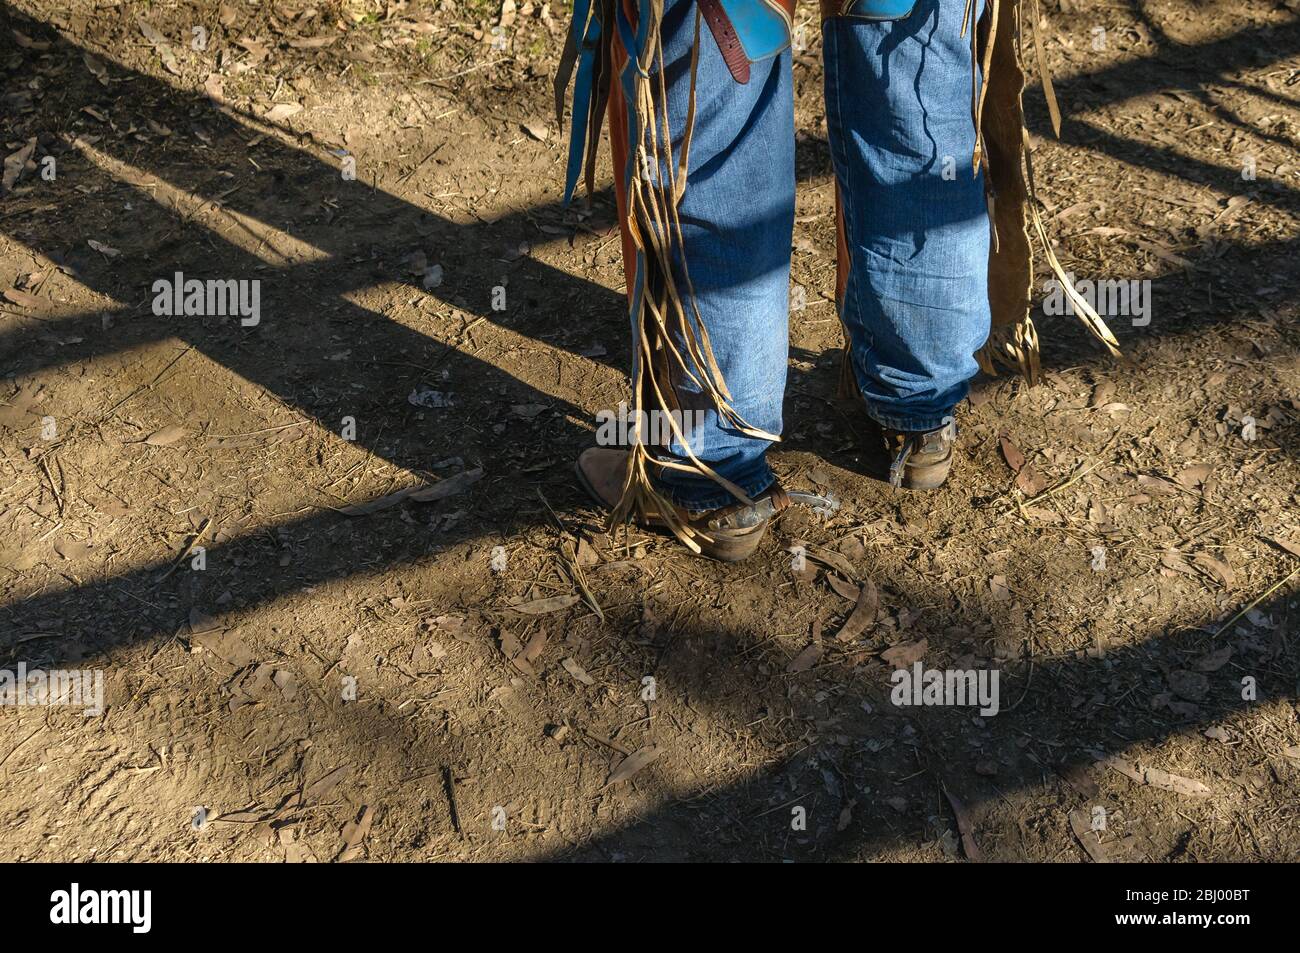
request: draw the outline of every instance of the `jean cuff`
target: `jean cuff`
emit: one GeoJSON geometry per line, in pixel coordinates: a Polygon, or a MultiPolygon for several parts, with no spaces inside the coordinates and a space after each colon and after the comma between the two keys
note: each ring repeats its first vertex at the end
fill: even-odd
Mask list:
{"type": "Polygon", "coordinates": [[[893,412],[886,412],[868,403],[866,407],[868,416],[883,427],[888,429],[906,432],[926,432],[938,429],[955,417],[955,407],[944,412],[913,415],[898,413],[896,408],[893,412]]]}
{"type": "MultiPolygon", "coordinates": [[[[708,483],[707,487],[676,488],[665,484],[652,476],[651,479],[655,489],[678,507],[695,512],[713,510],[740,502],[735,496],[707,477],[699,478],[708,483]]],[[[760,472],[748,480],[738,481],[732,480],[751,500],[760,495],[776,482],[776,478],[765,462],[760,472]]]]}

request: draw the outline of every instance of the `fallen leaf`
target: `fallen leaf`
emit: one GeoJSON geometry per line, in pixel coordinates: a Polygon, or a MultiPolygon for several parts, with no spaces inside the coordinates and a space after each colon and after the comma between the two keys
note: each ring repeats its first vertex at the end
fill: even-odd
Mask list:
{"type": "Polygon", "coordinates": [[[37,144],[37,137],[33,136],[27,141],[25,145],[5,158],[3,165],[3,173],[0,177],[0,184],[6,192],[11,191],[21,175],[34,152],[37,144]]]}
{"type": "Polygon", "coordinates": [[[320,49],[331,45],[339,39],[339,34],[295,38],[287,42],[291,48],[302,49],[320,49]]]}
{"type": "Polygon", "coordinates": [[[546,142],[549,137],[549,128],[543,123],[538,122],[536,123],[527,123],[521,124],[521,128],[530,136],[536,140],[542,142],[546,142]]]}
{"type": "Polygon", "coordinates": [[[1010,599],[1011,595],[1009,587],[1005,575],[995,575],[990,578],[990,592],[993,598],[998,601],[1006,601],[1010,599]]]}
{"type": "Polygon", "coordinates": [[[1195,666],[1201,672],[1212,672],[1217,671],[1227,664],[1233,653],[1233,646],[1224,646],[1219,649],[1206,654],[1196,661],[1195,666]]]}
{"type": "Polygon", "coordinates": [[[1184,468],[1175,478],[1176,482],[1187,489],[1193,490],[1205,482],[1213,474],[1214,468],[1209,464],[1196,464],[1184,468]]]}
{"type": "Polygon", "coordinates": [[[91,248],[110,258],[118,257],[122,253],[117,249],[93,239],[91,239],[86,242],[91,248]]]}
{"type": "Polygon", "coordinates": [[[980,862],[982,858],[974,838],[974,830],[970,817],[963,804],[944,785],[943,791],[953,811],[961,838],[961,842],[967,858],[973,862],[980,862]]]}
{"type": "Polygon", "coordinates": [[[1069,812],[1069,820],[1072,831],[1081,845],[1095,863],[1109,863],[1110,859],[1100,841],[1100,836],[1097,832],[1092,830],[1088,815],[1083,810],[1074,810],[1069,812]]]}
{"type": "Polygon", "coordinates": [[[36,310],[43,307],[43,301],[35,295],[16,289],[4,289],[1,293],[6,300],[21,307],[31,310],[36,310]]]}
{"type": "Polygon", "coordinates": [[[366,502],[345,507],[338,510],[341,514],[352,517],[366,515],[391,507],[409,499],[413,502],[434,502],[462,492],[483,477],[484,471],[480,467],[460,473],[432,485],[424,484],[406,488],[366,502]]]}
{"type": "Polygon", "coordinates": [[[1202,782],[1177,775],[1154,768],[1143,769],[1132,763],[1114,757],[1104,759],[1101,763],[1137,782],[1187,796],[1202,797],[1213,794],[1213,790],[1202,782]]]}
{"type": "Polygon", "coordinates": [[[901,643],[890,648],[881,653],[881,659],[896,670],[907,668],[923,658],[928,649],[928,639],[922,639],[917,641],[901,643]]]}
{"type": "Polygon", "coordinates": [[[574,678],[581,683],[587,685],[591,685],[595,684],[594,679],[571,657],[566,657],[561,663],[563,668],[574,678]]]}
{"type": "Polygon", "coordinates": [[[564,595],[532,600],[520,603],[512,604],[509,608],[515,612],[531,615],[541,615],[561,610],[569,607],[580,601],[579,595],[564,595]]]}
{"type": "Polygon", "coordinates": [[[138,19],[138,24],[141,32],[156,50],[165,68],[170,72],[177,75],[181,73],[173,51],[165,36],[145,20],[138,19]]]}
{"type": "Polygon", "coordinates": [[[348,823],[342,830],[342,836],[344,840],[344,846],[338,858],[338,862],[343,863],[353,860],[360,855],[360,844],[369,833],[373,820],[374,812],[370,806],[363,806],[357,819],[348,823]]]}
{"type": "Polygon", "coordinates": [[[273,105],[264,115],[264,118],[271,122],[279,122],[288,118],[302,111],[303,107],[299,104],[295,103],[281,103],[273,105]]]}
{"type": "Polygon", "coordinates": [[[224,78],[217,73],[209,73],[204,83],[204,89],[205,93],[212,102],[220,104],[224,101],[224,78]]]}
{"type": "Polygon", "coordinates": [[[18,46],[25,49],[29,49],[38,52],[48,51],[51,47],[51,44],[47,42],[34,40],[16,29],[12,29],[12,33],[18,46]]]}
{"type": "Polygon", "coordinates": [[[1192,560],[1192,564],[1199,569],[1208,577],[1218,582],[1226,588],[1235,588],[1235,575],[1227,564],[1203,552],[1195,555],[1192,560]]]}
{"type": "Polygon", "coordinates": [[[864,580],[857,597],[857,601],[853,610],[835,637],[838,642],[849,642],[855,640],[875,623],[878,616],[879,606],[878,592],[871,580],[864,580]]]}
{"type": "Polygon", "coordinates": [[[821,658],[825,650],[822,644],[812,644],[801,651],[786,667],[786,672],[792,674],[806,671],[814,666],[821,658]]]}
{"type": "Polygon", "coordinates": [[[144,444],[163,447],[173,445],[186,436],[189,432],[184,428],[177,425],[169,425],[154,432],[144,439],[144,444]]]}
{"type": "Polygon", "coordinates": [[[833,590],[838,594],[849,601],[856,602],[860,594],[860,588],[832,573],[826,575],[826,580],[833,590]]]}
{"type": "Polygon", "coordinates": [[[607,784],[611,785],[623,781],[629,780],[651,763],[658,758],[661,752],[653,745],[647,745],[622,759],[610,774],[607,784]]]}

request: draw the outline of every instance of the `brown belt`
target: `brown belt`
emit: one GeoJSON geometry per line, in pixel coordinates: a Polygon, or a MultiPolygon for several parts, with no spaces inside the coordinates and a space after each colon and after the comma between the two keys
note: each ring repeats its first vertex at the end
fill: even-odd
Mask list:
{"type": "Polygon", "coordinates": [[[750,62],[728,17],[718,0],[698,0],[698,6],[719,48],[723,58],[733,78],[739,83],[744,84],[748,83],[750,76],[750,62]]]}

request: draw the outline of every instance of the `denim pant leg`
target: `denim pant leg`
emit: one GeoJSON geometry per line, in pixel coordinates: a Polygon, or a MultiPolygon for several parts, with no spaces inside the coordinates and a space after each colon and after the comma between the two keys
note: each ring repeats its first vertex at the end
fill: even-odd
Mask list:
{"type": "Polygon", "coordinates": [[[935,429],[964,397],[977,368],[974,353],[988,337],[990,322],[987,276],[990,232],[982,175],[971,174],[975,137],[971,106],[972,66],[971,33],[960,36],[964,3],[945,0],[919,0],[909,18],[879,23],[834,16],[823,24],[826,109],[833,164],[841,199],[849,268],[840,314],[849,333],[853,370],[871,416],[883,426],[910,431],[935,429]]]}
{"type": "MultiPolygon", "coordinates": [[[[687,184],[679,207],[683,243],[675,258],[679,289],[685,289],[688,274],[713,351],[731,396],[731,405],[751,427],[779,436],[788,357],[789,270],[795,194],[793,102],[790,51],[753,65],[749,83],[740,85],[731,77],[707,25],[702,25],[697,79],[695,124],[690,145],[687,184]]],[[[679,381],[675,389],[684,411],[691,412],[690,444],[697,457],[752,496],[765,490],[775,479],[764,457],[769,441],[748,436],[721,422],[690,381],[679,381]]],[[[671,133],[677,155],[689,108],[691,49],[695,33],[695,2],[669,0],[663,22],[665,77],[671,133]]],[[[655,480],[658,489],[678,504],[695,511],[734,503],[730,493],[704,475],[666,469],[655,480]]],[[[672,454],[681,455],[683,448],[674,444],[672,454]]]]}

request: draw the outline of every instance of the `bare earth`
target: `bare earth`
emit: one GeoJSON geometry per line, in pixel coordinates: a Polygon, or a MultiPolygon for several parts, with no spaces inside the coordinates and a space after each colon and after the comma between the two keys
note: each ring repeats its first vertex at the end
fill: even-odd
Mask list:
{"type": "Polygon", "coordinates": [[[833,199],[812,4],[797,61],[799,195],[793,272],[807,305],[792,316],[786,439],[772,457],[787,487],[834,493],[843,505],[828,519],[800,509],[782,518],[753,561],[730,567],[694,560],[673,540],[632,530],[610,535],[571,478],[571,459],[593,440],[596,414],[626,399],[627,325],[607,163],[592,211],[560,208],[565,136],[553,124],[550,83],[569,13],[557,3],[232,3],[10,0],[0,7],[2,155],[35,145],[0,214],[0,668],[103,670],[106,709],[0,708],[0,857],[7,860],[1020,860],[1300,860],[1300,460],[1300,109],[1300,5],[1046,1],[1043,46],[1067,118],[1057,143],[1036,84],[1026,92],[1044,215],[1066,268],[1083,278],[1150,280],[1151,323],[1112,318],[1126,358],[1115,362],[1069,316],[1038,316],[1046,380],[1032,389],[1006,376],[983,380],[960,417],[962,455],[949,486],[929,496],[891,492],[866,418],[834,397],[840,336],[833,308],[833,199]],[[933,669],[997,669],[1001,710],[892,705],[890,673],[916,660],[933,669]],[[154,281],[185,277],[260,281],[260,319],[154,315],[154,281]]]}

